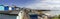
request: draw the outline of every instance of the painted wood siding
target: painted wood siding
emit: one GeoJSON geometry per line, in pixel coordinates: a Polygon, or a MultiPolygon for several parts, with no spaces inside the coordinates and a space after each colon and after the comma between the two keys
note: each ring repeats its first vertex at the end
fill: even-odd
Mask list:
{"type": "Polygon", "coordinates": [[[4,7],[2,6],[0,6],[0,11],[4,11],[4,7]]]}

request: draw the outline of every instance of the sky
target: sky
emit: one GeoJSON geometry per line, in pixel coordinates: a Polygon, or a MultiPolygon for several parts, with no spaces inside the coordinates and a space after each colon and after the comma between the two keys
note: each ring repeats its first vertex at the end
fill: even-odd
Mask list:
{"type": "MultiPolygon", "coordinates": [[[[46,10],[60,10],[59,7],[60,9],[60,0],[0,0],[0,4],[5,5],[9,5],[10,6],[15,5],[19,7],[22,7],[34,9],[46,10]]],[[[54,13],[52,14],[56,14],[55,15],[60,13],[60,11],[52,11],[51,14],[54,13]]]]}
{"type": "Polygon", "coordinates": [[[22,7],[23,6],[31,4],[35,2],[37,0],[0,0],[0,4],[6,5],[10,5],[14,4],[14,5],[22,7]]]}

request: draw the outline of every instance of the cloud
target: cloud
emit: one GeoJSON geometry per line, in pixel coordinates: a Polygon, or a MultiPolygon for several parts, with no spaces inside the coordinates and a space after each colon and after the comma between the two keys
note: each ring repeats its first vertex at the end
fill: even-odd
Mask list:
{"type": "Polygon", "coordinates": [[[37,2],[26,6],[26,8],[36,9],[40,9],[45,10],[43,9],[48,10],[55,10],[56,7],[57,11],[59,7],[60,9],[60,0],[38,0],[34,1],[37,2]]]}
{"type": "MultiPolygon", "coordinates": [[[[25,7],[27,8],[35,9],[44,10],[60,10],[60,0],[36,0],[35,3],[30,4],[25,7]]],[[[49,11],[48,13],[54,16],[55,15],[56,15],[60,14],[60,11],[49,11]]]]}

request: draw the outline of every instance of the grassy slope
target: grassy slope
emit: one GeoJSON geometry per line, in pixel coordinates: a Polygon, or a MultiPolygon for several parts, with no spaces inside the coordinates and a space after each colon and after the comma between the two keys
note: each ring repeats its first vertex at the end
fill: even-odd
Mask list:
{"type": "Polygon", "coordinates": [[[51,18],[54,19],[58,19],[58,17],[53,17],[55,18],[51,18]]]}

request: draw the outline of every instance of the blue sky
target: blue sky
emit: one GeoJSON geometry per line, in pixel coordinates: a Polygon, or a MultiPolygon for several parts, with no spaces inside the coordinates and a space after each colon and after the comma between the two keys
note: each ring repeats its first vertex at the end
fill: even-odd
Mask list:
{"type": "Polygon", "coordinates": [[[34,3],[36,0],[0,0],[0,4],[7,5],[12,5],[13,4],[19,6],[23,6],[34,3]]]}
{"type": "MultiPolygon", "coordinates": [[[[34,9],[38,9],[45,10],[43,9],[48,10],[56,10],[60,10],[59,8],[60,8],[60,0],[0,0],[0,4],[7,5],[12,5],[13,4],[19,7],[24,7],[34,9]]],[[[58,11],[59,12],[57,13],[58,12],[56,11],[55,13],[54,11],[50,13],[56,14],[58,14],[59,13],[60,13],[60,11],[58,11]]]]}

